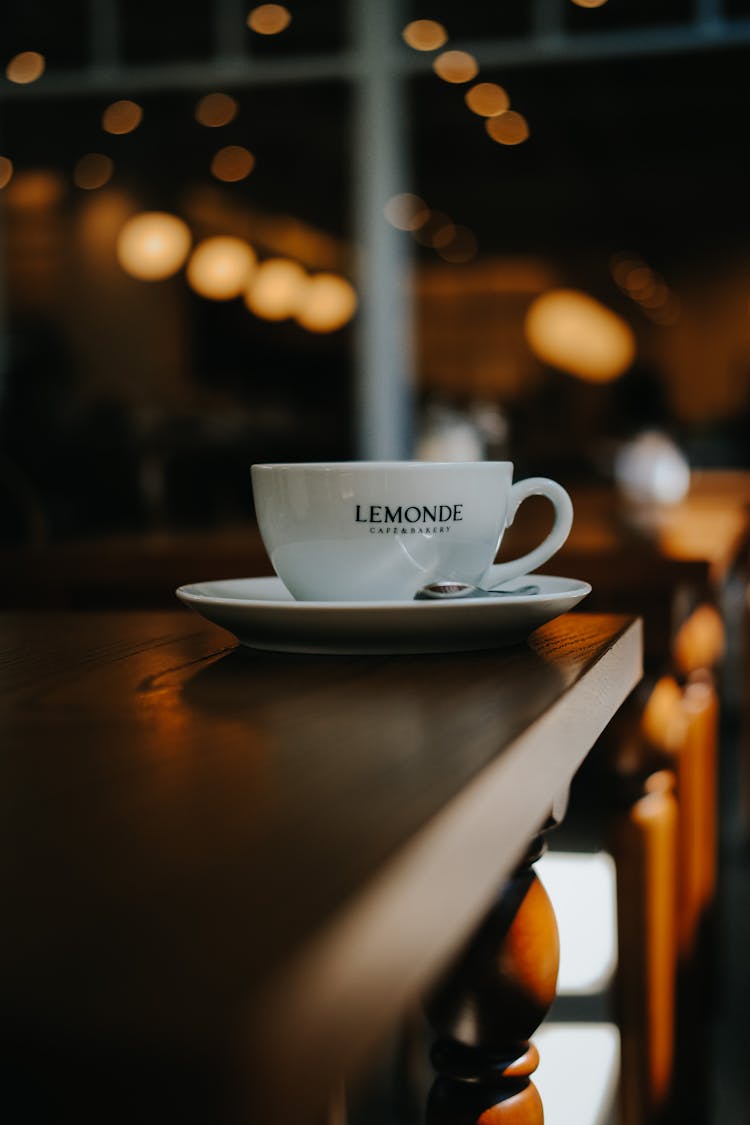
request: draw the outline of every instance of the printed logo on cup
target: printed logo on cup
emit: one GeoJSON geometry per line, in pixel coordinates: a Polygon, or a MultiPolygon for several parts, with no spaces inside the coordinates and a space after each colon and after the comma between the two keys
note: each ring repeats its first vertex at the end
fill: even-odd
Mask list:
{"type": "Polygon", "coordinates": [[[370,534],[417,534],[428,535],[449,533],[455,524],[463,521],[464,503],[419,505],[413,504],[393,506],[386,504],[355,505],[355,523],[368,525],[370,534]]]}

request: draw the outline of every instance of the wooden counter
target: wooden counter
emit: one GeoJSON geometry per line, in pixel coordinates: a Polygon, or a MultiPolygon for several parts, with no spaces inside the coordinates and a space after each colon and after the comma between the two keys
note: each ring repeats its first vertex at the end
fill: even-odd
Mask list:
{"type": "Polygon", "coordinates": [[[538,630],[526,645],[475,654],[358,658],[275,655],[236,649],[232,637],[185,610],[168,613],[10,614],[0,617],[0,786],[4,920],[1,963],[4,1091],[24,1098],[29,1122],[76,1114],[79,1121],[259,1120],[248,1107],[264,1104],[264,1121],[314,1121],[336,1079],[356,1068],[473,930],[595,740],[640,677],[641,625],[628,617],[570,614],[538,630]]]}

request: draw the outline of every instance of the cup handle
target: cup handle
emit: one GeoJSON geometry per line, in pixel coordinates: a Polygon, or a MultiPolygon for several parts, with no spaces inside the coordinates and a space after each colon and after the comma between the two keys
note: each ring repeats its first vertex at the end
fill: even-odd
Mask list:
{"type": "Polygon", "coordinates": [[[535,548],[523,556],[495,566],[492,571],[492,584],[498,584],[509,579],[532,572],[550,558],[563,545],[571,530],[573,519],[573,506],[569,495],[561,485],[551,479],[542,477],[533,477],[514,483],[511,488],[505,527],[511,525],[518,509],[524,500],[533,495],[545,496],[552,503],[554,510],[554,522],[551,530],[544,540],[535,548]]]}

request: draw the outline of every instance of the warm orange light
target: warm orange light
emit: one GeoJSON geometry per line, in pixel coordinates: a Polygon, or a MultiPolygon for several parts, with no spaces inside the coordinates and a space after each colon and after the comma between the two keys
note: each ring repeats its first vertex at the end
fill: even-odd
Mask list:
{"type": "Polygon", "coordinates": [[[571,0],[575,5],[583,8],[587,8],[591,9],[603,6],[608,0],[571,0]]]}
{"type": "Polygon", "coordinates": [[[475,258],[479,247],[474,233],[467,227],[462,225],[456,225],[454,229],[453,237],[445,244],[436,247],[441,258],[452,264],[459,264],[467,262],[475,258]]]}
{"type": "Polygon", "coordinates": [[[259,265],[251,281],[250,286],[245,295],[245,302],[249,310],[262,318],[274,321],[282,320],[294,316],[301,307],[304,291],[308,283],[308,276],[302,266],[289,259],[276,258],[266,260],[259,265]]]}
{"type": "Polygon", "coordinates": [[[641,264],[629,270],[625,276],[623,286],[630,296],[638,300],[652,296],[657,284],[655,273],[648,266],[641,264]]]}
{"type": "Polygon", "coordinates": [[[213,157],[211,164],[211,171],[216,178],[226,182],[237,182],[247,177],[255,166],[255,158],[251,152],[242,146],[234,145],[229,145],[218,150],[213,157]]]}
{"type": "Polygon", "coordinates": [[[612,276],[619,287],[624,290],[626,287],[626,281],[628,276],[632,270],[641,267],[645,264],[641,258],[635,254],[628,252],[621,252],[614,255],[610,261],[610,268],[612,276]]]}
{"type": "Polygon", "coordinates": [[[0,190],[6,187],[12,178],[14,169],[12,161],[8,158],[4,156],[0,156],[0,190]]]}
{"type": "Polygon", "coordinates": [[[75,166],[73,176],[74,183],[80,188],[87,190],[94,190],[103,186],[111,179],[114,168],[113,162],[110,157],[100,153],[88,153],[79,159],[75,166]]]}
{"type": "Polygon", "coordinates": [[[220,92],[216,92],[205,95],[198,101],[195,112],[195,119],[202,125],[213,128],[224,126],[233,120],[238,112],[238,104],[236,100],[228,95],[220,92]]]}
{"type": "Polygon", "coordinates": [[[645,705],[641,719],[641,730],[646,739],[654,746],[660,749],[669,750],[679,742],[685,719],[682,707],[682,696],[679,686],[672,676],[663,676],[656,683],[645,705]]]}
{"type": "Polygon", "coordinates": [[[117,240],[117,257],[123,269],[132,276],[141,280],[160,280],[170,277],[178,271],[187,257],[192,241],[191,233],[185,222],[176,216],[165,212],[144,212],[130,218],[123,226],[117,240]]]}
{"type": "Polygon", "coordinates": [[[305,285],[296,319],[301,326],[313,332],[324,333],[335,331],[342,327],[353,317],[357,306],[357,297],[353,286],[344,278],[338,275],[327,273],[321,273],[311,277],[305,285]]]}
{"type": "Polygon", "coordinates": [[[715,607],[706,603],[698,606],[682,624],[678,630],[673,643],[673,654],[677,668],[686,675],[701,669],[714,669],[719,663],[725,651],[725,630],[721,616],[715,607]]]}
{"type": "Polygon", "coordinates": [[[286,29],[291,21],[291,14],[283,5],[270,3],[261,5],[251,10],[247,18],[247,26],[258,34],[271,35],[277,34],[286,29]]]}
{"type": "Polygon", "coordinates": [[[429,209],[424,201],[418,196],[411,193],[399,193],[388,200],[384,208],[384,214],[388,222],[398,229],[408,231],[414,231],[424,224],[429,217],[429,209]]]}
{"type": "Polygon", "coordinates": [[[429,211],[427,219],[413,232],[414,238],[423,245],[435,248],[445,247],[451,242],[455,235],[456,227],[450,216],[438,210],[429,211]]]}
{"type": "Polygon", "coordinates": [[[143,115],[143,111],[140,105],[128,99],[123,99],[110,104],[104,111],[102,117],[102,128],[110,134],[119,135],[127,134],[135,130],[141,122],[143,115]]]}
{"type": "Polygon", "coordinates": [[[16,208],[26,210],[41,210],[51,208],[61,200],[65,185],[61,175],[50,169],[31,169],[16,172],[7,189],[8,203],[16,208]]]}
{"type": "Polygon", "coordinates": [[[657,280],[654,285],[648,296],[642,296],[637,299],[644,309],[653,310],[661,309],[666,305],[670,298],[670,290],[668,285],[664,281],[657,280]]]}
{"type": "Polygon", "coordinates": [[[434,50],[444,45],[448,38],[447,30],[437,21],[427,19],[418,19],[411,22],[404,27],[402,34],[404,41],[415,50],[426,51],[434,50]]]}
{"type": "Polygon", "coordinates": [[[433,68],[437,75],[445,81],[454,84],[460,84],[470,81],[477,75],[479,68],[475,58],[467,52],[459,50],[449,50],[441,53],[434,61],[433,68]]]}
{"type": "Polygon", "coordinates": [[[632,363],[635,356],[635,341],[630,327],[619,316],[587,294],[576,290],[560,289],[546,292],[537,298],[530,307],[525,320],[525,334],[530,347],[539,359],[584,380],[597,383],[610,381],[623,374],[632,363]]]}
{"type": "Polygon", "coordinates": [[[229,300],[239,296],[245,291],[256,263],[256,256],[252,248],[241,239],[229,236],[217,236],[205,240],[196,247],[187,266],[187,279],[192,288],[203,297],[215,300],[229,300]]]}
{"type": "Polygon", "coordinates": [[[495,117],[505,112],[510,107],[510,99],[505,89],[495,83],[485,82],[474,84],[466,93],[465,98],[466,104],[475,114],[485,117],[495,117]]]}
{"type": "Polygon", "coordinates": [[[498,143],[510,146],[517,145],[525,141],[530,135],[529,125],[525,117],[517,111],[509,110],[496,117],[488,118],[485,124],[486,131],[491,138],[498,143]]]}
{"type": "Polygon", "coordinates": [[[43,55],[35,51],[24,51],[14,56],[8,63],[6,67],[6,75],[9,81],[19,84],[29,84],[40,78],[44,72],[46,63],[43,55]]]}

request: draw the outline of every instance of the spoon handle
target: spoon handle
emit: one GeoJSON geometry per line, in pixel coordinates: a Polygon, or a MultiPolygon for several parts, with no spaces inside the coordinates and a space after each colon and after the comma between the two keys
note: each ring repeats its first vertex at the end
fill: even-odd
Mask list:
{"type": "Polygon", "coordinates": [[[531,595],[539,593],[540,587],[535,584],[529,584],[511,590],[491,588],[479,591],[477,596],[516,596],[531,595]]]}

